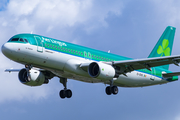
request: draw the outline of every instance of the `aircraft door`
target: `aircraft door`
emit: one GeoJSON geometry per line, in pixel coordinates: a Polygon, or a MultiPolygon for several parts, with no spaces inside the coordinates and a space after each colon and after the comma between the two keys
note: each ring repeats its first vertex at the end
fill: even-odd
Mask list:
{"type": "Polygon", "coordinates": [[[155,79],[155,75],[154,77],[156,70],[155,72],[155,68],[151,68],[152,72],[151,70],[151,74],[152,74],[150,79],[154,81],[155,79]]]}
{"type": "Polygon", "coordinates": [[[88,52],[84,51],[84,58],[87,59],[91,60],[92,58],[92,57],[90,52],[86,53],[88,52]]]}
{"type": "Polygon", "coordinates": [[[90,51],[89,53],[88,51],[88,57],[91,61],[92,57],[90,51]]]}
{"type": "Polygon", "coordinates": [[[38,36],[34,36],[36,40],[37,46],[37,51],[39,52],[43,52],[43,43],[40,37],[38,36]]]}

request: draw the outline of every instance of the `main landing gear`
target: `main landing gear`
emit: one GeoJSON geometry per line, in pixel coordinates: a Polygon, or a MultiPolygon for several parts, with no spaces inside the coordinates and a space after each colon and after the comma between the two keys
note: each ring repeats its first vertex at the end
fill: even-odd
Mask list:
{"type": "Polygon", "coordinates": [[[72,91],[69,89],[67,89],[67,78],[60,78],[60,83],[62,83],[64,87],[64,89],[59,92],[60,97],[63,99],[67,97],[67,98],[71,98],[72,96],[72,91]]]}
{"type": "Polygon", "coordinates": [[[114,94],[115,96],[118,92],[118,87],[117,86],[113,86],[113,80],[110,80],[110,86],[106,87],[106,94],[109,95],[114,94]]]}

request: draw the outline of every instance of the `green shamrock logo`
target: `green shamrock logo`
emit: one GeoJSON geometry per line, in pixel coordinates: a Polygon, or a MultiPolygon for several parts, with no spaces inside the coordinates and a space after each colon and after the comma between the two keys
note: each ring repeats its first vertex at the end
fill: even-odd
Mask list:
{"type": "Polygon", "coordinates": [[[157,51],[158,54],[161,54],[161,58],[164,54],[166,56],[170,56],[170,48],[168,47],[169,43],[170,42],[166,39],[164,39],[162,43],[162,47],[160,44],[157,51]]]}

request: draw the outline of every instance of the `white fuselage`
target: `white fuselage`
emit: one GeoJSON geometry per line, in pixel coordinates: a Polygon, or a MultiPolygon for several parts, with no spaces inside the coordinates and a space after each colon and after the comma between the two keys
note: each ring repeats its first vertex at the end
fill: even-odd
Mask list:
{"type": "MultiPolygon", "coordinates": [[[[101,82],[102,83],[109,84],[109,80],[103,80],[95,78],[93,78],[85,71],[81,68],[79,66],[80,64],[93,62],[93,60],[89,60],[89,59],[71,55],[52,50],[46,49],[43,47],[38,47],[34,45],[29,44],[13,43],[5,43],[2,48],[3,54],[4,52],[6,56],[12,60],[22,64],[32,64],[34,68],[35,67],[51,71],[51,72],[60,77],[68,78],[69,79],[73,79],[85,82],[93,83],[97,83],[101,82]]],[[[114,81],[114,85],[120,86],[123,87],[140,87],[166,83],[169,82],[159,77],[151,75],[151,74],[144,73],[137,70],[126,74],[128,76],[122,75],[121,75],[115,80],[114,81]]]]}

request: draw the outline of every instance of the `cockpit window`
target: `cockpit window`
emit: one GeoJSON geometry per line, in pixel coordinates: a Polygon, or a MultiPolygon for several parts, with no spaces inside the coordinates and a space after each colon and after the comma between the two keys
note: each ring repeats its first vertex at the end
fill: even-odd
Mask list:
{"type": "Polygon", "coordinates": [[[28,40],[26,39],[23,40],[28,43],[28,40]]]}
{"type": "Polygon", "coordinates": [[[18,41],[20,39],[18,38],[15,38],[11,39],[11,41],[18,41]]]}
{"type": "Polygon", "coordinates": [[[25,41],[21,38],[20,37],[19,41],[23,42],[25,41]]]}
{"type": "Polygon", "coordinates": [[[16,42],[21,41],[19,42],[29,43],[27,39],[25,38],[12,38],[7,42],[16,42]]]}

